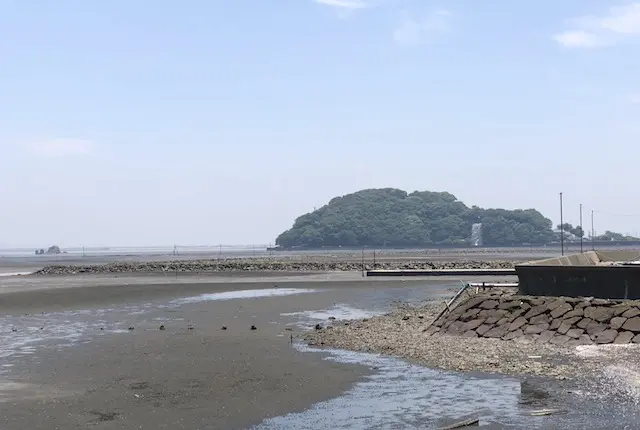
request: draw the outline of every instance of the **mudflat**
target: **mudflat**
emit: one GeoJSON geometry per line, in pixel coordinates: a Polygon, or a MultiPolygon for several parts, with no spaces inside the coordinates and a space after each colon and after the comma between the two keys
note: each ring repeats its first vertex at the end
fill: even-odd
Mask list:
{"type": "MultiPolygon", "coordinates": [[[[461,281],[472,281],[478,278],[454,276],[424,277],[401,280],[394,278],[365,278],[358,272],[316,273],[283,273],[239,272],[238,273],[182,274],[178,276],[166,276],[153,274],[46,276],[17,276],[0,278],[0,311],[9,314],[60,310],[156,299],[171,299],[186,296],[234,290],[251,290],[269,288],[323,288],[328,285],[352,288],[370,288],[378,286],[423,284],[428,285],[454,284],[459,287],[461,281]]],[[[513,282],[516,278],[512,276],[493,276],[481,278],[488,282],[508,281],[513,282]]]]}
{"type": "MultiPolygon", "coordinates": [[[[282,313],[302,311],[309,306],[320,308],[331,306],[332,298],[325,295],[303,294],[245,300],[202,301],[167,307],[162,306],[174,299],[233,290],[253,290],[273,287],[272,279],[260,283],[226,282],[157,284],[150,277],[139,277],[137,283],[130,280],[114,285],[43,288],[0,294],[0,309],[4,315],[0,332],[4,342],[10,343],[27,335],[43,338],[35,352],[12,360],[0,377],[0,426],[3,430],[100,428],[105,429],[223,429],[246,428],[266,418],[304,409],[316,402],[339,395],[368,372],[367,368],[323,360],[321,355],[299,352],[291,346],[291,340],[299,331],[282,313]],[[82,340],[65,346],[58,340],[49,342],[46,336],[53,336],[71,321],[71,330],[83,331],[82,340]],[[117,309],[124,305],[131,307],[126,312],[117,309]],[[35,320],[44,326],[35,328],[35,320]],[[145,309],[144,315],[136,310],[145,309]]],[[[299,281],[285,288],[314,288],[312,284],[299,281]]]]}

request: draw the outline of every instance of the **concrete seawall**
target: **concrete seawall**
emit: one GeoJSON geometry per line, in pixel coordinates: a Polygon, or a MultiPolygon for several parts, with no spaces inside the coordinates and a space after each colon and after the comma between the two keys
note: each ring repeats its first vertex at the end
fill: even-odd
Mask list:
{"type": "Polygon", "coordinates": [[[593,297],[612,299],[640,299],[640,264],[634,262],[640,259],[640,250],[626,250],[624,251],[589,251],[584,253],[524,263],[516,264],[516,270],[519,280],[519,293],[523,295],[552,296],[593,297]]]}
{"type": "Polygon", "coordinates": [[[498,293],[474,296],[462,302],[449,313],[436,320],[425,332],[429,335],[450,335],[468,337],[498,338],[507,341],[518,340],[538,342],[570,347],[578,345],[640,343],[640,301],[627,301],[561,297],[505,296],[498,293]]]}

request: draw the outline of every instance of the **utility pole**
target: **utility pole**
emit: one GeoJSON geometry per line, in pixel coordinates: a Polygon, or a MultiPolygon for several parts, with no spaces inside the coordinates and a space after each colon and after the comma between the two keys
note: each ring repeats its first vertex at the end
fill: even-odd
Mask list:
{"type": "Polygon", "coordinates": [[[582,254],[583,250],[583,240],[584,232],[583,228],[582,211],[582,204],[580,204],[580,234],[581,232],[580,241],[580,251],[582,254]]]}
{"type": "Polygon", "coordinates": [[[591,234],[592,250],[595,250],[595,239],[594,220],[594,212],[592,209],[591,214],[591,234]]]}
{"type": "Polygon", "coordinates": [[[560,192],[560,218],[561,246],[561,254],[563,257],[564,253],[564,235],[563,214],[563,194],[564,193],[560,192]]]}

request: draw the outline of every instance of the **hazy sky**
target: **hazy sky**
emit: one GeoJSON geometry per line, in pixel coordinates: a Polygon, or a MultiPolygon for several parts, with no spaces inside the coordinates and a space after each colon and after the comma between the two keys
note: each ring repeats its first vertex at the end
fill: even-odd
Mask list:
{"type": "Polygon", "coordinates": [[[630,233],[640,232],[640,216],[613,216],[640,214],[637,171],[640,155],[640,2],[601,0],[438,0],[190,0],[30,1],[0,1],[0,247],[61,245],[244,244],[269,243],[299,215],[324,204],[332,197],[370,187],[449,191],[468,204],[486,207],[537,208],[558,223],[559,191],[564,192],[566,221],[577,223],[579,202],[585,203],[585,227],[591,210],[596,210],[596,230],[607,228],[630,233]]]}

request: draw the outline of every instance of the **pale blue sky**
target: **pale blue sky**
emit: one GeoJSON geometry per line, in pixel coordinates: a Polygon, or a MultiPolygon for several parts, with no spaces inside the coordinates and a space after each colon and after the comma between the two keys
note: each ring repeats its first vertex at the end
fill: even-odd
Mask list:
{"type": "MultiPolygon", "coordinates": [[[[536,208],[558,222],[558,192],[565,192],[566,220],[577,223],[578,206],[615,214],[640,214],[636,176],[640,153],[640,3],[593,0],[484,1],[468,0],[271,0],[111,1],[62,0],[58,2],[7,0],[0,3],[0,247],[60,245],[243,244],[272,242],[297,216],[327,202],[331,197],[371,187],[450,191],[466,203],[485,207],[536,208]]],[[[607,228],[633,233],[640,231],[640,217],[596,214],[596,230],[607,228]]]]}

